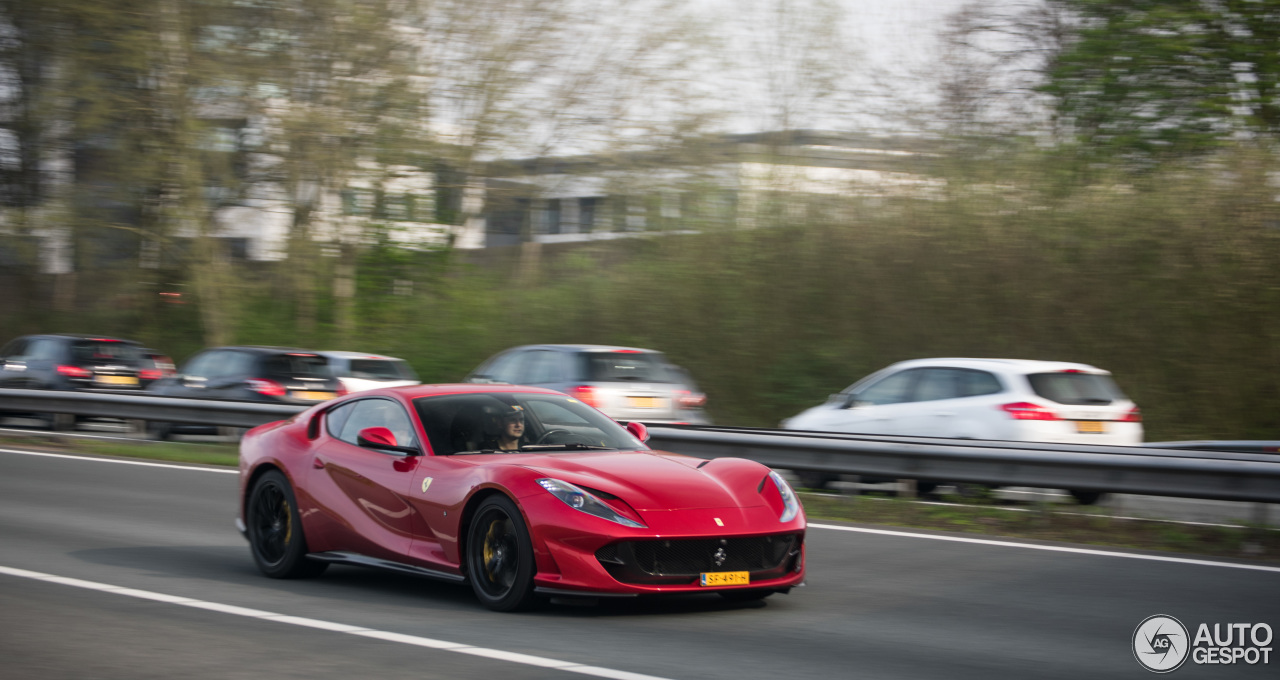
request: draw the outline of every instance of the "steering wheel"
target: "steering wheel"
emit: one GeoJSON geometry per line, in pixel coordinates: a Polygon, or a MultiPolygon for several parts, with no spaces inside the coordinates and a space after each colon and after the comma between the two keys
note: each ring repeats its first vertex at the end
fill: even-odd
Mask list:
{"type": "Polygon", "coordinates": [[[552,436],[558,437],[562,436],[569,437],[574,437],[573,433],[565,429],[548,429],[543,435],[539,437],[535,444],[539,445],[553,443],[566,443],[564,442],[554,442],[548,441],[554,437],[552,436]]]}

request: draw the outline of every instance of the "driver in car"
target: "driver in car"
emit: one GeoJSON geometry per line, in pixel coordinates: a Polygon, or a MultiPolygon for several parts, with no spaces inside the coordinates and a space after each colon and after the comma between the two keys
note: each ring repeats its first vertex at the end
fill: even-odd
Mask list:
{"type": "Polygon", "coordinates": [[[520,447],[520,441],[525,432],[524,409],[521,405],[504,405],[499,412],[491,414],[491,424],[486,433],[488,437],[484,443],[483,448],[501,451],[518,451],[520,447]]]}

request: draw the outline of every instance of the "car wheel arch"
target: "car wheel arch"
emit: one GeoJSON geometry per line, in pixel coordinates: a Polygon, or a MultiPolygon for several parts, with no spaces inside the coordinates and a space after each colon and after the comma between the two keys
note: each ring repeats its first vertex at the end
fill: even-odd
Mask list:
{"type": "Polygon", "coordinates": [[[246,505],[248,502],[251,490],[261,477],[271,471],[276,471],[283,475],[290,485],[296,489],[292,478],[284,468],[271,462],[264,462],[257,465],[251,472],[249,477],[244,486],[245,491],[242,495],[241,500],[241,516],[243,517],[247,509],[246,505]]]}

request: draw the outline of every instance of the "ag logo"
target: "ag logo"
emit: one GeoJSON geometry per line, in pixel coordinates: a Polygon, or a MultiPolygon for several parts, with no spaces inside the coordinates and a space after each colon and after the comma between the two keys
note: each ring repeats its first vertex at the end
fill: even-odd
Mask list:
{"type": "Polygon", "coordinates": [[[1144,668],[1155,673],[1166,673],[1177,669],[1184,663],[1190,650],[1190,639],[1186,628],[1174,617],[1166,615],[1154,615],[1143,620],[1136,629],[1133,636],[1132,645],[1135,657],[1144,668]]]}

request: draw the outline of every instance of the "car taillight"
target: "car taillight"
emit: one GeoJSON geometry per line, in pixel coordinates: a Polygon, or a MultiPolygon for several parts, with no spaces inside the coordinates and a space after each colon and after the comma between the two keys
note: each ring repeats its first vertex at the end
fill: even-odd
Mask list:
{"type": "Polygon", "coordinates": [[[345,384],[339,381],[336,390],[336,396],[344,396],[350,393],[345,384]]]}
{"type": "Polygon", "coordinates": [[[287,394],[286,388],[274,380],[253,378],[246,381],[248,388],[253,391],[266,396],[278,397],[287,394]]]}
{"type": "Polygon", "coordinates": [[[1057,415],[1051,410],[1042,406],[1028,402],[1018,402],[1002,405],[999,407],[1016,420],[1029,420],[1052,421],[1059,419],[1057,415]]]}
{"type": "Polygon", "coordinates": [[[679,407],[687,409],[698,408],[704,406],[706,402],[706,398],[705,394],[699,393],[693,393],[689,391],[682,390],[677,393],[676,401],[679,407]]]}
{"type": "Polygon", "coordinates": [[[1121,422],[1133,422],[1142,423],[1142,415],[1140,409],[1135,405],[1121,420],[1121,422]]]}
{"type": "Polygon", "coordinates": [[[157,369],[141,369],[139,372],[139,378],[143,380],[156,380],[162,377],[162,371],[157,369]]]}
{"type": "Polygon", "coordinates": [[[79,367],[66,365],[59,365],[56,369],[57,373],[66,376],[76,378],[88,378],[92,375],[91,371],[79,367]]]}
{"type": "Polygon", "coordinates": [[[568,393],[587,405],[595,408],[599,407],[597,396],[593,387],[586,385],[580,385],[570,388],[568,393]]]}

